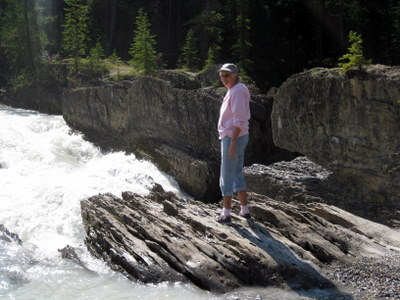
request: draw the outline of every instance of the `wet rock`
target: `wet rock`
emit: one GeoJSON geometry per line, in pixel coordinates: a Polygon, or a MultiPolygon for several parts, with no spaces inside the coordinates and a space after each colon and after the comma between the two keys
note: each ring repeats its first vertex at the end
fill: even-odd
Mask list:
{"type": "Polygon", "coordinates": [[[34,253],[32,245],[24,244],[18,235],[8,230],[4,225],[0,224],[0,254],[1,258],[0,271],[0,293],[5,293],[16,289],[29,282],[29,278],[28,273],[31,268],[35,268],[38,263],[34,257],[34,253]]]}
{"type": "Polygon", "coordinates": [[[79,265],[85,269],[91,271],[86,265],[80,258],[77,253],[75,249],[69,245],[67,245],[67,246],[61,249],[58,249],[58,253],[59,251],[61,255],[61,258],[70,260],[79,265]]]}
{"type": "Polygon", "coordinates": [[[164,281],[190,281],[201,288],[217,292],[226,292],[242,286],[266,286],[289,287],[293,289],[328,288],[335,288],[334,282],[324,275],[335,263],[349,263],[357,257],[377,257],[400,252],[400,233],[385,226],[362,219],[333,206],[313,203],[297,205],[274,201],[267,197],[252,193],[250,197],[252,220],[246,220],[238,216],[239,203],[234,199],[232,223],[228,225],[219,224],[215,218],[220,210],[218,205],[181,199],[171,193],[153,192],[148,196],[142,196],[129,192],[124,192],[121,199],[111,194],[102,194],[91,197],[81,202],[82,216],[87,236],[85,242],[91,253],[107,261],[112,268],[122,272],[130,278],[144,282],[158,283],[164,281]]]}
{"type": "Polygon", "coordinates": [[[22,241],[17,234],[11,232],[2,224],[0,224],[0,240],[4,241],[5,242],[10,242],[8,243],[14,242],[20,245],[22,245],[22,241]]]}

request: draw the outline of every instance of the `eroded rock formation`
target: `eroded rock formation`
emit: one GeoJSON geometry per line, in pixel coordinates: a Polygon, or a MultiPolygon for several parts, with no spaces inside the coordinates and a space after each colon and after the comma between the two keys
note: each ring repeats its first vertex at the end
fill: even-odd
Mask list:
{"type": "Polygon", "coordinates": [[[280,87],[274,102],[272,116],[273,136],[275,144],[280,147],[303,154],[313,161],[333,172],[332,176],[336,178],[337,188],[346,191],[345,197],[358,199],[358,206],[366,211],[373,211],[377,214],[396,214],[400,207],[400,67],[369,66],[365,71],[342,76],[336,69],[315,69],[292,76],[280,87]]]}
{"type": "Polygon", "coordinates": [[[272,200],[267,197],[251,193],[251,211],[253,219],[248,221],[237,216],[238,202],[234,203],[233,223],[229,225],[222,225],[214,220],[219,210],[217,206],[196,201],[177,198],[174,194],[158,191],[146,196],[142,196],[129,192],[122,193],[122,198],[109,194],[101,194],[82,201],[82,216],[87,235],[86,244],[92,253],[108,262],[113,269],[121,271],[130,278],[144,282],[181,281],[189,281],[204,289],[219,292],[224,292],[243,286],[268,286],[289,287],[294,289],[323,288],[334,288],[334,284],[324,276],[332,263],[348,263],[364,256],[379,257],[389,254],[400,253],[400,233],[385,226],[362,219],[335,207],[323,204],[293,205],[272,200]]]}

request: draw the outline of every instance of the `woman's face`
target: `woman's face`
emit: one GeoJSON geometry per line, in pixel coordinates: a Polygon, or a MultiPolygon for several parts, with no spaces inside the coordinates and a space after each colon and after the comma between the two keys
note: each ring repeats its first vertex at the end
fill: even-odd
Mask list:
{"type": "Polygon", "coordinates": [[[221,71],[220,74],[220,79],[224,86],[229,89],[233,87],[235,85],[237,78],[237,74],[226,71],[221,71]]]}

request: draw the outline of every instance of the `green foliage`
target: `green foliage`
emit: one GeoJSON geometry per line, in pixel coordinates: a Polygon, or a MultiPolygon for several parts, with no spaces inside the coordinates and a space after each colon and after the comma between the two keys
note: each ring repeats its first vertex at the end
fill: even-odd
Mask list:
{"type": "Polygon", "coordinates": [[[14,76],[11,80],[11,91],[15,92],[19,90],[32,85],[33,83],[33,78],[31,73],[27,70],[22,70],[14,76]]]}
{"type": "Polygon", "coordinates": [[[93,71],[97,69],[104,69],[104,65],[102,59],[104,56],[104,51],[99,42],[97,42],[95,46],[90,51],[89,62],[90,66],[93,71]]]}
{"type": "Polygon", "coordinates": [[[62,36],[62,47],[68,57],[74,58],[74,62],[75,70],[78,70],[79,58],[86,55],[88,39],[89,39],[88,21],[89,17],[88,18],[89,7],[84,0],[64,0],[68,7],[65,8],[65,22],[62,26],[64,30],[63,29],[62,36]]]}
{"type": "Polygon", "coordinates": [[[96,47],[91,48],[90,53],[90,57],[96,60],[98,60],[103,57],[104,57],[104,51],[102,47],[98,41],[95,46],[96,47]]]}
{"type": "Polygon", "coordinates": [[[115,64],[120,64],[122,63],[121,59],[117,54],[115,50],[115,48],[113,52],[108,58],[110,61],[111,62],[115,64]]]}
{"type": "Polygon", "coordinates": [[[129,53],[132,58],[130,62],[135,68],[139,74],[144,74],[149,75],[154,74],[157,67],[158,54],[155,49],[156,42],[155,41],[155,36],[151,34],[151,30],[150,29],[151,25],[149,19],[147,15],[141,7],[138,13],[135,24],[136,24],[136,28],[134,32],[134,38],[130,48],[129,53]]]}
{"type": "Polygon", "coordinates": [[[343,56],[338,59],[345,62],[339,63],[339,67],[342,67],[342,72],[346,72],[353,67],[357,67],[360,71],[363,65],[371,64],[371,60],[368,60],[364,57],[362,45],[363,41],[360,34],[356,32],[350,31],[348,36],[350,45],[348,49],[349,53],[344,54],[343,56]]]}
{"type": "Polygon", "coordinates": [[[199,66],[199,59],[197,45],[197,39],[195,38],[193,29],[190,29],[187,34],[184,46],[182,48],[182,53],[179,60],[179,63],[181,67],[189,71],[197,71],[199,66]]]}
{"type": "Polygon", "coordinates": [[[3,0],[0,5],[6,8],[5,10],[0,10],[0,46],[2,49],[9,67],[16,81],[20,82],[22,77],[24,82],[30,76],[34,79],[38,68],[42,61],[42,56],[45,47],[48,42],[44,33],[39,31],[39,23],[44,20],[37,16],[36,11],[40,9],[34,1],[22,0],[3,0]]]}
{"type": "MultiPolygon", "coordinates": [[[[215,61],[219,61],[220,57],[221,45],[223,41],[223,29],[224,17],[221,13],[214,10],[204,10],[196,17],[191,20],[190,23],[194,31],[195,35],[199,37],[201,41],[200,46],[200,51],[199,56],[202,63],[205,61],[206,66],[209,62],[211,65],[211,60],[215,61]]],[[[205,65],[202,69],[206,69],[205,65]]]]}
{"type": "Polygon", "coordinates": [[[216,54],[218,50],[219,46],[215,45],[217,44],[213,44],[208,48],[207,58],[204,65],[203,70],[206,70],[211,67],[217,64],[217,56],[216,54]]]}

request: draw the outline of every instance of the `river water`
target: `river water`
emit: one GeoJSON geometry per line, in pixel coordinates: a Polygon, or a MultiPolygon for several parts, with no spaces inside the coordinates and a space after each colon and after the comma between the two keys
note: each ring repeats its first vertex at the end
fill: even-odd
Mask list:
{"type": "Polygon", "coordinates": [[[160,184],[168,191],[172,191],[184,196],[174,180],[160,171],[150,162],[136,159],[134,155],[121,152],[103,153],[98,147],[84,140],[80,134],[73,133],[61,116],[52,116],[25,110],[11,108],[0,104],[0,223],[20,237],[22,244],[0,240],[0,299],[69,299],[73,300],[86,299],[119,299],[238,299],[307,299],[293,292],[271,288],[245,289],[222,295],[218,295],[201,290],[190,284],[174,283],[164,283],[156,285],[148,285],[129,281],[123,276],[112,271],[101,261],[92,257],[87,251],[83,243],[85,235],[80,214],[80,201],[85,198],[100,193],[110,192],[118,196],[124,191],[133,191],[140,194],[147,194],[155,181],[160,184]],[[68,260],[61,259],[59,250],[67,245],[74,246],[89,270],[68,260]]]}

